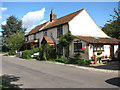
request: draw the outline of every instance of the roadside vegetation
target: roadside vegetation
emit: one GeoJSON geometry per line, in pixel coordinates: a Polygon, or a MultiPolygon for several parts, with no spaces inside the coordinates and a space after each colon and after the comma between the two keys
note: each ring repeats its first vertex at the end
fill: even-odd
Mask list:
{"type": "Polygon", "coordinates": [[[20,51],[20,50],[22,47],[24,43],[24,37],[25,31],[26,29],[22,27],[22,20],[20,20],[14,16],[11,16],[7,18],[6,23],[5,25],[1,25],[3,31],[2,32],[2,51],[4,52],[8,51],[8,54],[11,55],[15,55],[16,53],[14,52],[19,51],[20,51]]]}

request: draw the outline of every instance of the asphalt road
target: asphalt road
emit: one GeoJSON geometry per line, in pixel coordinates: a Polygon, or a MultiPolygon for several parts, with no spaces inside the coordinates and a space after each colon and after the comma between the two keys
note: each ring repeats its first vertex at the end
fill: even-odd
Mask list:
{"type": "Polygon", "coordinates": [[[2,73],[5,74],[10,75],[14,75],[14,77],[19,77],[19,79],[13,81],[18,85],[21,84],[19,87],[28,88],[119,88],[115,85],[113,85],[105,82],[105,81],[118,76],[117,74],[103,72],[95,71],[91,71],[78,68],[62,65],[57,64],[53,63],[43,62],[38,61],[30,60],[21,59],[16,57],[12,57],[2,56],[2,73]]]}

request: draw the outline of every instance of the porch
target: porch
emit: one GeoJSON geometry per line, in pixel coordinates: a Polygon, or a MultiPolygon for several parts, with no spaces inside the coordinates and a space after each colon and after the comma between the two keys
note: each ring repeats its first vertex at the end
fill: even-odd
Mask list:
{"type": "Polygon", "coordinates": [[[24,50],[28,50],[31,49],[38,47],[39,47],[39,40],[31,40],[33,41],[28,41],[24,43],[24,50]]]}

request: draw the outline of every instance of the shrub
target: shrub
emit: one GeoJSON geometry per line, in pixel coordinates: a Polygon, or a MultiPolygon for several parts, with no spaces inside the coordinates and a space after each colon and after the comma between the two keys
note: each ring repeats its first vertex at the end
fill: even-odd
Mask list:
{"type": "Polygon", "coordinates": [[[39,48],[34,48],[34,49],[22,51],[22,58],[27,59],[32,59],[31,55],[33,55],[35,53],[39,52],[39,48]]]}
{"type": "Polygon", "coordinates": [[[64,63],[65,63],[69,60],[67,59],[63,59],[59,58],[57,59],[53,59],[53,61],[64,63]]]}
{"type": "Polygon", "coordinates": [[[60,59],[53,59],[52,61],[64,63],[71,64],[77,64],[82,65],[86,65],[91,64],[89,63],[93,60],[80,60],[68,59],[64,59],[58,58],[60,59]]]}

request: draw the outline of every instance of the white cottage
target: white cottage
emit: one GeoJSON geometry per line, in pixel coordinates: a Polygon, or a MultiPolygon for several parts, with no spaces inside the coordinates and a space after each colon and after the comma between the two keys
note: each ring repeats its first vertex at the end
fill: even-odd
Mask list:
{"type": "Polygon", "coordinates": [[[72,57],[70,58],[75,57],[76,53],[81,57],[78,58],[89,60],[87,59],[91,59],[94,55],[98,55],[98,53],[102,52],[101,55],[101,56],[105,57],[109,57],[114,58],[115,51],[116,52],[119,48],[118,49],[119,44],[119,40],[112,38],[106,35],[96,24],[90,16],[85,9],[84,7],[83,9],[76,12],[70,14],[57,19],[57,15],[55,14],[51,11],[50,17],[50,21],[49,21],[37,26],[30,31],[26,36],[25,49],[31,49],[31,47],[33,48],[40,47],[44,39],[49,45],[53,45],[56,44],[57,46],[57,51],[60,56],[64,58],[65,56],[65,51],[63,47],[60,47],[58,40],[59,40],[59,37],[65,34],[70,31],[72,34],[73,35],[77,37],[72,41],[72,42],[69,47],[69,56],[72,57]]]}

